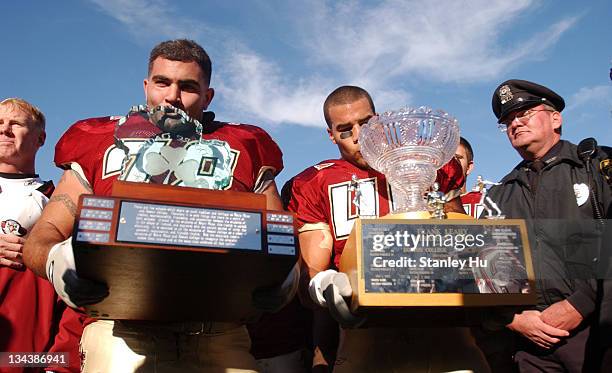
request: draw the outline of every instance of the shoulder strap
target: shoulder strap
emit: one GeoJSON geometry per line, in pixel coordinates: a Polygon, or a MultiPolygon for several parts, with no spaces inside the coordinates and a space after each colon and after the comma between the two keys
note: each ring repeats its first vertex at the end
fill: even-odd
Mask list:
{"type": "Polygon", "coordinates": [[[578,156],[585,166],[588,178],[589,187],[591,191],[590,198],[593,210],[593,216],[603,224],[602,200],[598,192],[597,184],[595,185],[592,159],[597,158],[597,154],[600,149],[597,145],[597,141],[593,137],[583,139],[578,145],[577,150],[578,156]]]}

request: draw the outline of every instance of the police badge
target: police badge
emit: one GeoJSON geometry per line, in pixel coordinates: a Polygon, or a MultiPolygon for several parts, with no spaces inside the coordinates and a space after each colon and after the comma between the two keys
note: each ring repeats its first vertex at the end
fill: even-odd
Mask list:
{"type": "Polygon", "coordinates": [[[500,101],[502,105],[512,100],[513,99],[513,95],[511,90],[509,86],[507,85],[503,85],[505,86],[500,87],[499,92],[500,101]]]}

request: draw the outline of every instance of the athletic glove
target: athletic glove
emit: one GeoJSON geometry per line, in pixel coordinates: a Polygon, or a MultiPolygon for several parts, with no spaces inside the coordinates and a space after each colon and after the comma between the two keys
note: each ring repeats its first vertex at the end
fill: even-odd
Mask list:
{"type": "Polygon", "coordinates": [[[71,239],[71,236],[68,239],[53,246],[49,253],[46,264],[46,273],[48,279],[54,287],[56,292],[65,303],[71,307],[75,308],[86,305],[98,303],[109,295],[108,287],[104,284],[81,278],[77,276],[71,239]]]}
{"type": "Polygon", "coordinates": [[[309,292],[312,299],[315,303],[328,308],[333,318],[344,328],[357,328],[366,321],[365,317],[353,314],[350,310],[345,297],[350,297],[353,292],[348,277],[345,273],[339,273],[334,270],[327,270],[318,273],[312,278],[309,284],[309,292]]]}

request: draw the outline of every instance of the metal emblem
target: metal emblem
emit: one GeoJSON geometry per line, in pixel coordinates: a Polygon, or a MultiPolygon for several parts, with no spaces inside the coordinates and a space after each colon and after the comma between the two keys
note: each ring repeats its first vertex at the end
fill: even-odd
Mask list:
{"type": "Polygon", "coordinates": [[[512,100],[513,99],[513,95],[509,86],[507,85],[503,85],[505,86],[500,87],[498,94],[499,94],[500,100],[502,105],[512,100]]]}
{"type": "Polygon", "coordinates": [[[351,182],[349,188],[350,191],[355,191],[355,195],[353,199],[352,200],[352,204],[356,206],[357,207],[357,211],[359,211],[360,205],[360,200],[362,193],[361,193],[359,180],[355,174],[353,174],[351,178],[351,182]]]}

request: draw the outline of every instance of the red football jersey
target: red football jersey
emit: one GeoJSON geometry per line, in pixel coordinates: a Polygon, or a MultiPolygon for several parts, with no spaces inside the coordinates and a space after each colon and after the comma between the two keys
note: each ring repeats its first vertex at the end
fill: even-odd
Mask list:
{"type": "Polygon", "coordinates": [[[373,170],[363,170],[344,160],[327,160],[305,170],[292,179],[291,194],[288,209],[296,213],[301,231],[307,230],[314,224],[323,224],[324,229],[329,228],[333,237],[333,265],[337,268],[346,241],[353,227],[355,219],[360,216],[385,216],[391,209],[390,188],[383,175],[373,170]]]}
{"type": "MultiPolygon", "coordinates": [[[[180,175],[180,167],[173,168],[172,156],[177,154],[193,156],[189,149],[181,150],[199,141],[172,141],[161,134],[159,129],[137,115],[126,117],[112,117],[92,118],[76,122],[62,136],[56,146],[54,159],[57,166],[64,169],[72,168],[78,170],[87,180],[96,195],[110,195],[113,183],[121,173],[126,153],[120,146],[126,146],[132,155],[152,144],[166,145],[164,151],[160,151],[159,155],[168,161],[168,167],[162,172],[149,177],[143,177],[138,161],[131,163],[134,159],[129,159],[125,180],[182,185],[182,180],[175,175],[180,175]],[[116,143],[115,136],[118,122],[123,119],[121,130],[117,133],[122,137],[123,144],[116,143]]],[[[204,124],[202,138],[209,141],[213,150],[225,151],[231,156],[224,160],[214,154],[203,154],[198,161],[198,173],[203,175],[200,181],[214,180],[219,179],[216,171],[229,171],[229,179],[220,189],[250,192],[255,191],[264,173],[269,170],[276,176],[283,168],[282,153],[277,145],[265,131],[255,126],[212,121],[204,124]]],[[[82,331],[81,325],[91,323],[92,319],[83,320],[85,316],[70,310],[62,319],[62,327],[66,332],[56,344],[77,338],[76,347],[82,331]]]]}
{"type": "MultiPolygon", "coordinates": [[[[328,229],[332,232],[333,240],[333,265],[337,268],[346,241],[353,227],[355,219],[360,216],[380,217],[388,214],[392,209],[392,191],[384,176],[380,173],[373,170],[363,170],[345,160],[327,160],[307,169],[293,178],[289,196],[288,209],[296,213],[301,231],[312,230],[314,224],[324,224],[319,228],[328,229]]],[[[436,180],[440,186],[440,191],[444,193],[460,188],[464,180],[460,163],[453,157],[448,163],[438,170],[436,180]]]]}
{"type": "Polygon", "coordinates": [[[467,214],[473,216],[471,217],[478,218],[483,211],[485,207],[481,203],[482,193],[478,191],[472,191],[461,195],[461,201],[465,210],[467,214]]]}
{"type": "MultiPolygon", "coordinates": [[[[283,168],[282,153],[276,144],[265,131],[255,126],[242,124],[230,124],[216,121],[205,123],[202,137],[205,141],[207,148],[203,151],[196,149],[199,145],[198,141],[174,141],[163,135],[159,129],[138,115],[130,115],[120,127],[123,145],[128,149],[130,156],[123,179],[131,181],[162,183],[193,186],[179,177],[185,174],[185,169],[191,168],[197,172],[198,180],[192,181],[199,187],[206,187],[207,183],[218,185],[218,189],[227,189],[249,192],[254,191],[262,175],[269,170],[276,176],[283,168]],[[161,160],[147,169],[146,159],[161,160]],[[183,156],[189,158],[189,162],[175,162],[183,156]],[[141,160],[136,157],[140,154],[144,154],[141,160]],[[127,135],[124,133],[127,129],[131,130],[127,135]]],[[[57,166],[66,169],[72,164],[78,164],[72,168],[81,169],[84,176],[93,188],[94,194],[109,195],[114,182],[121,173],[126,153],[115,140],[115,133],[120,117],[105,117],[84,120],[74,123],[61,138],[56,146],[55,161],[57,166]]]]}

